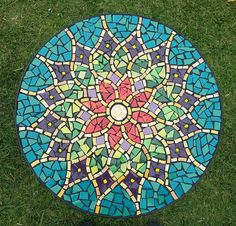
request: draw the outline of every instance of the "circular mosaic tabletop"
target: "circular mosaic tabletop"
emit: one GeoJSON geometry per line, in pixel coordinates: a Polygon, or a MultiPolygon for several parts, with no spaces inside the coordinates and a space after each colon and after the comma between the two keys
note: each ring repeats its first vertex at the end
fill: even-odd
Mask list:
{"type": "Polygon", "coordinates": [[[217,147],[221,125],[221,106],[218,87],[210,68],[197,50],[190,42],[167,26],[147,18],[127,15],[105,15],[90,18],[74,24],[58,33],[45,44],[38,52],[29,65],[23,77],[17,99],[17,110],[16,119],[18,135],[23,153],[39,180],[59,198],[86,212],[115,217],[133,216],[148,213],[166,206],[183,196],[200,178],[208,166],[217,147]]]}

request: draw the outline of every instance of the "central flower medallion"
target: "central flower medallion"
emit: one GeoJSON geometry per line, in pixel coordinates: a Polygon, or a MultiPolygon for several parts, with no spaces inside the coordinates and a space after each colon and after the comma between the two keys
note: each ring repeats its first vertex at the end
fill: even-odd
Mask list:
{"type": "Polygon", "coordinates": [[[128,113],[126,107],[124,105],[120,104],[114,104],[111,108],[111,115],[114,120],[120,121],[124,120],[127,116],[128,113]]]}

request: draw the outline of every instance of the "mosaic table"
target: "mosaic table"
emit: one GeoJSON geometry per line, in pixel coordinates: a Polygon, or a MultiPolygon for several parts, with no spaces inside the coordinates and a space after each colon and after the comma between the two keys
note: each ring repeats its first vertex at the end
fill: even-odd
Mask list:
{"type": "Polygon", "coordinates": [[[188,41],[169,27],[147,18],[127,15],[105,15],[90,18],[74,24],[55,35],[39,50],[29,65],[23,77],[18,94],[16,119],[18,136],[23,154],[37,177],[54,195],[86,212],[115,217],[128,217],[149,213],[167,206],[184,195],[203,175],[212,159],[217,147],[221,125],[221,106],[218,87],[211,70],[196,48],[188,41]]]}

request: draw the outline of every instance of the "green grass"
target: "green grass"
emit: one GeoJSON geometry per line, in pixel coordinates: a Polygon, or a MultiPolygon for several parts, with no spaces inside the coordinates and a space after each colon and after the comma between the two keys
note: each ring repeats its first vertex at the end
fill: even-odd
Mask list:
{"type": "Polygon", "coordinates": [[[0,0],[0,222],[1,226],[29,225],[52,226],[56,225],[65,226],[75,225],[81,221],[90,219],[95,222],[97,226],[109,226],[127,225],[144,226],[148,219],[158,217],[167,225],[201,225],[236,225],[235,208],[236,210],[235,181],[236,129],[236,20],[236,3],[222,0],[134,0],[46,0],[0,0]],[[14,123],[14,108],[17,89],[24,70],[32,57],[43,43],[61,29],[78,20],[99,14],[116,12],[142,15],[156,19],[174,28],[192,42],[203,54],[215,73],[222,95],[224,119],[223,131],[218,152],[207,174],[197,186],[182,199],[167,208],[149,216],[130,219],[123,221],[86,215],[74,209],[55,198],[39,184],[21,155],[17,141],[14,123]]]}

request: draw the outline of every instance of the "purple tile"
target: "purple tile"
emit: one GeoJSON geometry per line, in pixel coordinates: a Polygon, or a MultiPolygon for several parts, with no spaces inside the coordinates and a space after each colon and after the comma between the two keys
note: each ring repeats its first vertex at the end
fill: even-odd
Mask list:
{"type": "Polygon", "coordinates": [[[161,47],[159,50],[157,50],[150,53],[150,54],[152,62],[152,64],[156,64],[162,62],[166,61],[165,60],[165,56],[166,46],[161,47]]]}
{"type": "Polygon", "coordinates": [[[43,130],[43,131],[53,133],[62,122],[61,120],[57,119],[50,114],[48,115],[39,123],[37,127],[43,130]]]}
{"type": "Polygon", "coordinates": [[[76,53],[75,60],[76,62],[80,62],[87,65],[89,64],[89,61],[90,51],[89,51],[85,49],[83,48],[85,47],[81,47],[77,45],[76,46],[76,53]]]}
{"type": "Polygon", "coordinates": [[[153,177],[158,179],[159,178],[163,180],[165,179],[165,166],[166,165],[155,162],[152,161],[151,164],[149,174],[149,176],[153,177]]]}
{"type": "Polygon", "coordinates": [[[128,187],[134,196],[137,198],[139,185],[140,185],[141,177],[140,177],[133,172],[131,170],[128,175],[127,175],[123,181],[123,183],[125,183],[128,187]]]}
{"type": "Polygon", "coordinates": [[[145,51],[144,50],[141,45],[137,38],[137,36],[134,36],[130,41],[125,44],[125,46],[128,50],[131,55],[131,57],[135,57],[138,53],[145,51]]]}
{"type": "Polygon", "coordinates": [[[65,158],[68,150],[69,144],[67,143],[62,142],[64,141],[60,142],[57,142],[55,141],[51,151],[50,150],[49,156],[52,157],[61,157],[65,158]]]}
{"type": "Polygon", "coordinates": [[[49,106],[56,103],[58,101],[62,100],[62,98],[59,94],[55,88],[52,89],[52,90],[44,92],[45,93],[41,93],[39,94],[42,98],[49,106]]]}
{"type": "Polygon", "coordinates": [[[81,178],[87,177],[88,173],[87,175],[86,164],[86,160],[83,160],[77,163],[73,164],[72,163],[71,170],[71,176],[69,181],[70,183],[78,179],[83,179],[81,178]]]}
{"type": "Polygon", "coordinates": [[[109,56],[111,56],[112,52],[114,51],[117,46],[117,45],[113,40],[110,35],[106,32],[102,40],[101,41],[100,46],[97,48],[102,51],[109,56]]]}
{"type": "Polygon", "coordinates": [[[61,64],[63,65],[51,65],[51,67],[55,73],[59,82],[70,80],[72,79],[72,77],[70,67],[69,65],[65,65],[61,64]]]}
{"type": "Polygon", "coordinates": [[[198,129],[189,118],[185,117],[187,118],[185,118],[177,123],[176,125],[180,128],[181,132],[185,135],[189,135],[188,134],[197,130],[198,130],[198,129]]]}
{"type": "Polygon", "coordinates": [[[104,174],[95,179],[97,180],[96,181],[98,185],[98,187],[102,195],[111,185],[112,185],[113,181],[109,173],[108,172],[107,170],[104,174]]]}

